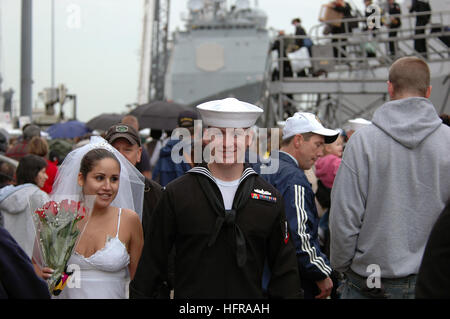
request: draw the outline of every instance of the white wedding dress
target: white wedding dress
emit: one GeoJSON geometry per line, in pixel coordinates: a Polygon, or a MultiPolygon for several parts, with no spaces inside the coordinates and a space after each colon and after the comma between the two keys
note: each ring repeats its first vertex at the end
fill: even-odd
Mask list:
{"type": "Polygon", "coordinates": [[[75,270],[74,274],[69,279],[68,283],[59,296],[53,297],[55,299],[123,299],[128,298],[129,275],[128,268],[130,257],[124,244],[120,241],[118,236],[120,223],[121,209],[119,211],[117,233],[115,237],[108,237],[105,246],[87,258],[76,252],[73,253],[68,263],[68,270],[75,270]]]}

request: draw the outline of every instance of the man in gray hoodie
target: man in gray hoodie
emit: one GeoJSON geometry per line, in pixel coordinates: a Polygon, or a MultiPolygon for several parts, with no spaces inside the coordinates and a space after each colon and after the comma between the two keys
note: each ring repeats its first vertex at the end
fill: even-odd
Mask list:
{"type": "Polygon", "coordinates": [[[450,127],[443,125],[429,99],[431,92],[429,67],[425,62],[415,57],[405,57],[394,62],[389,71],[388,90],[391,100],[383,105],[374,113],[372,124],[357,131],[348,142],[331,194],[330,230],[331,234],[331,267],[345,274],[346,279],[341,287],[341,298],[413,298],[416,278],[429,234],[434,223],[450,198],[450,127]]]}

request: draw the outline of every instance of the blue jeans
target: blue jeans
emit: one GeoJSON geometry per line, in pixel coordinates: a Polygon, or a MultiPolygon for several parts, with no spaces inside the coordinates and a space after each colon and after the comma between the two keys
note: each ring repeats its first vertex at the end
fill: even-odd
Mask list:
{"type": "Polygon", "coordinates": [[[415,295],[416,275],[412,275],[403,278],[389,279],[381,278],[382,290],[371,290],[367,289],[366,278],[359,276],[350,270],[344,273],[345,277],[339,288],[341,299],[373,299],[377,298],[384,299],[414,299],[415,295]]]}

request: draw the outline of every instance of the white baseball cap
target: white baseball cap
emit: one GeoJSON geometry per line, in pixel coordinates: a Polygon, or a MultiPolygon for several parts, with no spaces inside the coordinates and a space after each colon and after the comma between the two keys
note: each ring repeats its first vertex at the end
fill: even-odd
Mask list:
{"type": "Polygon", "coordinates": [[[325,143],[328,144],[332,143],[336,140],[339,135],[339,132],[334,130],[328,129],[323,126],[317,116],[311,113],[303,112],[297,112],[291,117],[286,120],[283,130],[283,140],[293,136],[297,134],[307,133],[311,132],[325,137],[325,143]]]}
{"type": "Polygon", "coordinates": [[[247,128],[253,126],[258,118],[264,111],[260,108],[252,104],[240,101],[234,98],[227,98],[222,100],[216,100],[203,103],[196,107],[199,112],[205,125],[222,128],[247,128]]]}

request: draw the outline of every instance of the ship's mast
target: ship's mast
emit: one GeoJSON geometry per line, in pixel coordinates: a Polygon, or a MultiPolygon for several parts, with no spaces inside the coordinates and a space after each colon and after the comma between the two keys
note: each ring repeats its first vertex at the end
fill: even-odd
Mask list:
{"type": "Polygon", "coordinates": [[[152,33],[151,52],[151,68],[150,81],[149,100],[164,100],[164,82],[168,58],[168,49],[167,42],[168,44],[169,26],[170,0],[154,0],[154,9],[152,33]]]}
{"type": "Polygon", "coordinates": [[[151,37],[152,33],[154,8],[153,0],[145,0],[144,5],[143,27],[142,34],[141,44],[140,61],[140,72],[139,79],[138,96],[137,100],[138,104],[144,104],[149,102],[149,95],[150,85],[149,87],[151,70],[150,68],[151,62],[151,37]]]}
{"type": "Polygon", "coordinates": [[[168,45],[169,27],[170,5],[170,0],[146,0],[144,4],[144,8],[143,31],[141,43],[141,57],[140,74],[138,94],[138,103],[141,104],[155,100],[164,100],[164,82],[168,59],[168,45]]]}

